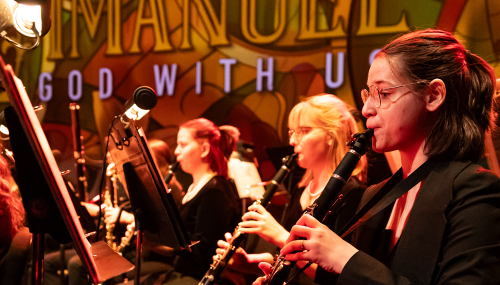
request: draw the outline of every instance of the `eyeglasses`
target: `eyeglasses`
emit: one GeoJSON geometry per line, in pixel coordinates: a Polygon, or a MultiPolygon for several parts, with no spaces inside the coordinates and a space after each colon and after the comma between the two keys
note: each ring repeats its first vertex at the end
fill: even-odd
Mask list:
{"type": "Polygon", "coordinates": [[[312,127],[304,126],[300,126],[294,129],[289,129],[288,133],[290,140],[295,133],[297,139],[299,140],[305,135],[309,133],[314,129],[324,129],[321,127],[312,127]]]}
{"type": "Polygon", "coordinates": [[[416,82],[397,86],[385,88],[383,89],[378,89],[375,85],[371,85],[369,88],[369,92],[366,88],[361,91],[361,96],[363,103],[367,103],[365,102],[372,96],[376,107],[379,108],[385,108],[389,107],[392,102],[393,102],[389,96],[391,95],[385,92],[385,91],[402,87],[408,86],[409,85],[426,83],[421,81],[420,82],[416,82]],[[378,101],[374,94],[377,93],[378,95],[378,101]]]}

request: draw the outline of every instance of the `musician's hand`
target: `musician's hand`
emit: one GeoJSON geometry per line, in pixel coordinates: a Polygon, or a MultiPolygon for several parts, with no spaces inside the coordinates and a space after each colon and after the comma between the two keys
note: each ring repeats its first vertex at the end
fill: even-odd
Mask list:
{"type": "Polygon", "coordinates": [[[220,240],[217,242],[218,248],[216,249],[216,253],[218,255],[212,256],[214,260],[218,257],[216,256],[219,255],[221,256],[225,254],[225,251],[229,244],[230,243],[232,242],[232,234],[228,232],[226,234],[225,232],[225,237],[226,241],[220,240]]]}
{"type": "Polygon", "coordinates": [[[106,207],[104,210],[104,223],[109,224],[115,224],[115,223],[117,220],[119,212],[119,208],[117,207],[106,207]]]}
{"type": "MultiPolygon", "coordinates": [[[[232,257],[228,262],[227,266],[241,272],[255,274],[259,274],[258,264],[263,261],[268,262],[272,262],[273,258],[271,254],[267,253],[252,254],[248,254],[243,248],[239,247],[235,251],[232,257]]],[[[220,258],[224,255],[225,251],[229,244],[232,240],[232,236],[229,232],[225,234],[226,241],[220,240],[216,244],[220,247],[216,249],[217,255],[213,256],[213,260],[220,258]]]]}
{"type": "Polygon", "coordinates": [[[243,215],[242,219],[243,221],[239,223],[241,233],[257,234],[263,238],[267,241],[276,245],[281,248],[285,245],[285,241],[289,234],[273,217],[265,208],[260,205],[252,205],[247,209],[250,211],[243,215]]]}
{"type": "Polygon", "coordinates": [[[81,203],[87,210],[92,217],[97,217],[99,213],[99,206],[91,203],[85,202],[81,202],[81,203]]]}
{"type": "MultiPolygon", "coordinates": [[[[266,262],[262,262],[259,264],[259,268],[263,271],[265,275],[268,275],[272,270],[272,265],[266,262]]],[[[251,284],[254,285],[260,285],[264,282],[265,278],[266,277],[259,277],[251,284]]]]}
{"type": "Polygon", "coordinates": [[[310,261],[317,264],[330,272],[340,273],[349,260],[358,250],[350,244],[346,242],[324,225],[310,215],[303,215],[292,229],[290,235],[287,240],[287,245],[282,248],[281,254],[286,255],[286,259],[292,261],[303,260],[310,261]],[[305,238],[306,240],[300,240],[297,238],[305,238]]]}

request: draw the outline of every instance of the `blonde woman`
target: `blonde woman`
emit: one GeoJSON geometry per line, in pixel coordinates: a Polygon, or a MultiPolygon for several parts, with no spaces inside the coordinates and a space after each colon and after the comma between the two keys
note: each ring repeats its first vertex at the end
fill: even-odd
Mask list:
{"type": "MultiPolygon", "coordinates": [[[[291,190],[291,198],[284,224],[280,225],[261,205],[253,205],[248,208],[248,212],[241,217],[243,221],[239,224],[243,233],[257,234],[267,241],[276,245],[280,248],[284,246],[290,230],[308,206],[312,204],[320,195],[337,166],[345,155],[349,148],[345,143],[351,140],[351,135],[358,131],[353,117],[350,113],[347,105],[334,95],[325,94],[311,97],[295,106],[289,116],[289,140],[298,156],[297,162],[300,167],[305,168],[306,172],[299,184],[291,190]]],[[[334,231],[340,230],[354,214],[361,196],[365,188],[367,163],[364,157],[357,166],[345,187],[348,191],[340,206],[336,208],[325,222],[334,231]]],[[[272,262],[273,258],[272,253],[246,254],[243,249],[238,249],[233,258],[234,264],[232,268],[245,272],[259,274],[258,263],[263,261],[272,262]]],[[[305,271],[309,277],[302,275],[293,281],[302,284],[312,283],[316,272],[316,267],[312,266],[305,271]]],[[[227,245],[226,241],[218,241],[217,254],[223,254],[227,245]]],[[[230,239],[231,235],[226,233],[226,239],[230,239]]]]}

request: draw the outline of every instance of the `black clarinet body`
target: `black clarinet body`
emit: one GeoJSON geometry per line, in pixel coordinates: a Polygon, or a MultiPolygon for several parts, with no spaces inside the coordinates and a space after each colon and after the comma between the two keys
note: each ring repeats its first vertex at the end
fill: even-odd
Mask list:
{"type": "Polygon", "coordinates": [[[174,164],[169,165],[169,170],[167,175],[164,179],[165,183],[166,184],[168,185],[174,176],[174,173],[177,169],[179,165],[179,162],[172,163],[174,164]]]}
{"type": "MultiPolygon", "coordinates": [[[[222,272],[229,261],[234,254],[236,250],[246,238],[246,234],[240,232],[237,226],[233,234],[233,239],[226,249],[224,254],[220,256],[211,264],[209,269],[201,280],[198,285],[211,285],[222,272]]],[[[276,174],[271,182],[267,186],[262,198],[254,202],[254,204],[259,204],[266,207],[277,190],[280,183],[282,183],[289,173],[291,168],[296,164],[297,154],[294,154],[285,158],[285,162],[276,174]]]]}
{"type": "MultiPolygon", "coordinates": [[[[347,181],[350,177],[361,157],[365,154],[373,135],[373,129],[368,129],[363,133],[354,135],[355,140],[348,143],[351,147],[337,167],[320,196],[307,210],[305,214],[309,214],[320,221],[324,221],[333,208],[338,204],[343,197],[342,190],[347,181]]],[[[271,273],[267,275],[263,284],[266,285],[282,285],[291,271],[296,262],[287,261],[284,256],[278,255],[275,259],[271,273]]]]}

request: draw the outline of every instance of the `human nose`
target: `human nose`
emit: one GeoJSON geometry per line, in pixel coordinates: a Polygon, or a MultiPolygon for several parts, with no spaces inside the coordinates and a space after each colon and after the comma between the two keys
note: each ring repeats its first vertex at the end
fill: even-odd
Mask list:
{"type": "Polygon", "coordinates": [[[295,146],[298,144],[297,135],[294,131],[290,137],[289,140],[290,145],[295,146]]]}
{"type": "Polygon", "coordinates": [[[179,145],[178,145],[175,150],[174,153],[177,157],[178,156],[180,155],[180,149],[179,145]]]}
{"type": "Polygon", "coordinates": [[[362,115],[366,118],[367,118],[376,114],[376,109],[375,107],[373,98],[369,97],[364,104],[362,110],[362,115]]]}

